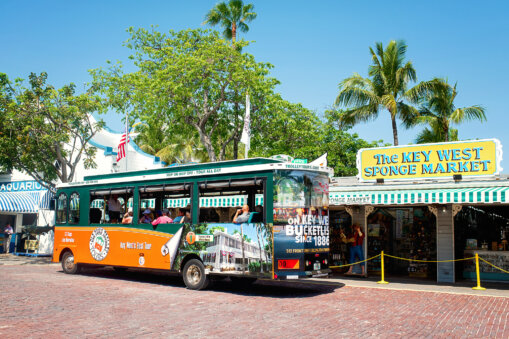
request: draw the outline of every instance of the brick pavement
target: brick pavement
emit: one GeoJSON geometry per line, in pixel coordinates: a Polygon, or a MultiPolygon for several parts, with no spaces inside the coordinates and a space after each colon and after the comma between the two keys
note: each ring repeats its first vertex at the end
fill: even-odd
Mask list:
{"type": "Polygon", "coordinates": [[[64,337],[221,337],[234,338],[259,337],[263,338],[300,336],[325,338],[338,337],[430,337],[509,338],[509,298],[379,289],[358,287],[347,287],[341,284],[325,285],[261,282],[254,285],[248,290],[232,285],[228,280],[219,282],[207,291],[192,291],[185,289],[180,278],[163,275],[134,272],[117,273],[110,269],[87,270],[81,275],[65,275],[57,264],[44,265],[20,265],[0,266],[0,303],[7,312],[0,312],[0,338],[43,337],[59,338],[64,337]]]}

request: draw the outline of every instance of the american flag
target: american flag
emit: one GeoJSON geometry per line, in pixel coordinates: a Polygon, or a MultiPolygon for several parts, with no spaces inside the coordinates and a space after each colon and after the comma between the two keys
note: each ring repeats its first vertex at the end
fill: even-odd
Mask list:
{"type": "Polygon", "coordinates": [[[130,140],[130,139],[128,135],[129,133],[127,132],[122,134],[118,147],[117,157],[116,160],[117,162],[126,156],[125,146],[130,140]],[[127,138],[127,142],[126,140],[127,138]]]}

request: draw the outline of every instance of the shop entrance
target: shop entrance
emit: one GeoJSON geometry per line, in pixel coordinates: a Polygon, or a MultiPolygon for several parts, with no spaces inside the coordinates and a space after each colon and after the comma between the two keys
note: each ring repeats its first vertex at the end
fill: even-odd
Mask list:
{"type": "MultiPolygon", "coordinates": [[[[473,257],[477,251],[480,257],[505,270],[509,270],[509,206],[492,206],[471,205],[467,206],[463,206],[460,212],[454,218],[455,258],[473,257]]],[[[482,280],[509,281],[509,275],[498,270],[481,261],[480,266],[480,275],[482,280]]],[[[466,261],[456,262],[455,270],[457,279],[468,279],[470,280],[475,278],[475,267],[473,262],[466,261]]]]}
{"type": "MultiPolygon", "coordinates": [[[[388,254],[403,258],[422,260],[436,260],[436,219],[426,206],[421,207],[387,208],[377,208],[367,217],[367,237],[368,257],[374,256],[383,251],[388,254]]],[[[385,258],[385,265],[386,273],[399,276],[403,276],[415,278],[436,279],[436,263],[416,263],[389,258],[385,258]]],[[[368,274],[380,274],[380,260],[378,259],[368,262],[368,274]]]]}
{"type": "MultiPolygon", "coordinates": [[[[330,254],[331,266],[336,266],[348,264],[349,258],[349,247],[347,239],[349,238],[351,233],[352,219],[350,215],[344,210],[329,210],[330,222],[330,254]]],[[[337,273],[342,273],[347,271],[348,267],[346,268],[336,268],[331,270],[337,273]]]]}

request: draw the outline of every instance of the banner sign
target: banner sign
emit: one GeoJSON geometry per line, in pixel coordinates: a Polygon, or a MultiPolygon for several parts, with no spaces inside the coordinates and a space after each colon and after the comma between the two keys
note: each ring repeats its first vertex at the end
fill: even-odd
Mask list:
{"type": "Polygon", "coordinates": [[[453,175],[460,174],[464,177],[473,176],[490,176],[497,175],[501,172],[502,147],[500,141],[495,139],[426,144],[409,145],[392,147],[384,147],[358,150],[357,159],[358,176],[360,181],[373,181],[377,179],[392,180],[408,180],[447,177],[452,179],[453,175]]]}
{"type": "Polygon", "coordinates": [[[0,182],[0,192],[14,192],[35,191],[46,190],[46,188],[44,187],[39,183],[35,181],[18,181],[14,182],[0,182]]]}

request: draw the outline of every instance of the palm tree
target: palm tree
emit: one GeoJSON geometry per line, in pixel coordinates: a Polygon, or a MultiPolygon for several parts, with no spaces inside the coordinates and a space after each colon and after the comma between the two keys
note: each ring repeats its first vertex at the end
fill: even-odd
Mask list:
{"type": "Polygon", "coordinates": [[[404,63],[407,46],[402,40],[396,41],[392,40],[384,50],[382,42],[376,43],[376,50],[370,49],[373,64],[368,69],[369,78],[364,78],[356,73],[352,76],[342,81],[339,85],[340,92],[335,101],[336,105],[341,105],[347,108],[341,117],[341,123],[349,125],[376,119],[381,109],[386,109],[390,114],[393,132],[394,146],[398,145],[397,118],[407,121],[411,115],[416,113],[416,109],[403,102],[408,83],[416,80],[416,72],[411,62],[404,63]]]}
{"type": "Polygon", "coordinates": [[[419,115],[407,123],[407,125],[415,125],[424,124],[430,126],[418,135],[416,142],[444,142],[457,140],[458,136],[458,130],[451,128],[451,124],[459,124],[463,122],[473,120],[486,121],[485,109],[479,105],[460,108],[455,108],[454,101],[457,95],[457,83],[453,87],[445,79],[436,78],[430,81],[420,83],[407,92],[408,97],[412,102],[420,104],[419,115]]]}
{"type": "MultiPolygon", "coordinates": [[[[445,140],[443,133],[440,127],[433,121],[428,121],[429,127],[423,128],[425,129],[418,133],[416,137],[415,142],[419,144],[424,143],[433,143],[444,142],[445,140]]],[[[450,127],[449,132],[448,141],[458,141],[458,130],[450,127]]]]}
{"type": "Polygon", "coordinates": [[[178,136],[173,129],[171,131],[169,126],[161,122],[162,119],[155,116],[153,118],[147,119],[144,123],[139,125],[137,129],[140,133],[135,140],[140,149],[148,154],[155,155],[168,164],[177,163],[200,162],[204,162],[208,161],[208,155],[195,132],[190,130],[187,138],[182,138],[180,134],[178,136]]]}
{"type": "Polygon", "coordinates": [[[221,2],[217,4],[206,14],[204,23],[203,24],[218,25],[218,24],[224,28],[223,33],[224,37],[229,40],[231,39],[234,44],[237,37],[237,29],[245,33],[250,29],[246,22],[250,22],[256,18],[257,14],[253,12],[254,8],[253,4],[244,5],[242,0],[231,0],[227,3],[225,2],[221,2]]]}

